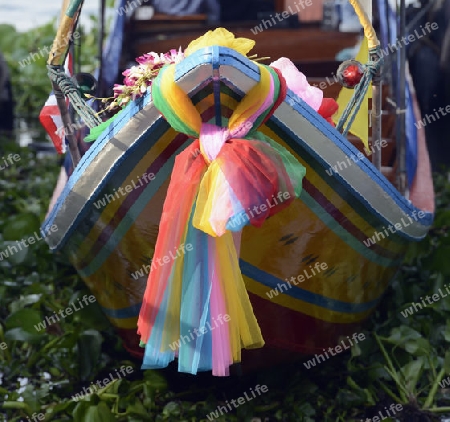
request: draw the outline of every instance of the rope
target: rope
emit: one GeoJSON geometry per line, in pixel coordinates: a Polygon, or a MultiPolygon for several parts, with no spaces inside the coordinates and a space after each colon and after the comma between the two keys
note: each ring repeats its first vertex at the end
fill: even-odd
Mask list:
{"type": "Polygon", "coordinates": [[[380,56],[380,47],[378,46],[368,51],[371,58],[374,55],[379,58],[375,61],[369,61],[366,65],[364,74],[360,82],[355,89],[355,91],[351,99],[347,105],[336,127],[337,131],[342,131],[343,136],[346,136],[359,110],[372,80],[376,75],[382,64],[382,59],[380,56]],[[345,122],[349,119],[348,124],[344,127],[345,122]]]}
{"type": "Polygon", "coordinates": [[[68,97],[73,107],[80,116],[86,125],[90,128],[95,127],[102,123],[102,121],[91,108],[87,106],[74,82],[65,72],[62,66],[47,65],[49,79],[56,84],[61,90],[64,96],[68,97]]]}
{"type": "Polygon", "coordinates": [[[370,20],[364,10],[359,0],[348,0],[353,7],[359,19],[360,23],[363,27],[365,36],[367,38],[368,42],[369,49],[373,49],[380,44],[375,31],[372,25],[370,20]]]}

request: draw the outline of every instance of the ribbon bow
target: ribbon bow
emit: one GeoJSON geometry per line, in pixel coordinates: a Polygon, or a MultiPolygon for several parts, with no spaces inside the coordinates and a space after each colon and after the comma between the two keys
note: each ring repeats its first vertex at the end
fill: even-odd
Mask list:
{"type": "MultiPolygon", "coordinates": [[[[138,323],[138,332],[141,336],[141,345],[145,345],[143,368],[162,368],[178,356],[178,371],[195,374],[199,371],[212,370],[213,375],[228,376],[230,365],[241,360],[241,348],[256,348],[265,345],[252,308],[239,267],[240,234],[245,225],[261,226],[266,219],[288,206],[301,193],[301,182],[306,170],[287,150],[257,130],[272,114],[286,96],[285,81],[278,71],[260,64],[260,80],[231,111],[226,109],[227,100],[221,104],[223,127],[202,120],[202,115],[190,99],[174,81],[175,64],[162,69],[152,86],[152,95],[155,105],[174,129],[195,138],[194,142],[176,157],[162,215],[153,259],[164,260],[172,252],[179,251],[182,244],[184,253],[179,254],[164,265],[151,269],[138,323]],[[274,207],[261,206],[269,200],[280,198],[280,192],[284,201],[274,201],[274,207]]],[[[223,93],[230,89],[221,83],[223,93]]]]}

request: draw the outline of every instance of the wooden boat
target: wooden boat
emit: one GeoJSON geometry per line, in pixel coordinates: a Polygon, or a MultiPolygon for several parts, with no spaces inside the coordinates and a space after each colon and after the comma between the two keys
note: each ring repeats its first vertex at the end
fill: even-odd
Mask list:
{"type": "MultiPolygon", "coordinates": [[[[409,243],[421,240],[427,233],[433,218],[433,196],[427,154],[422,133],[419,138],[419,161],[416,179],[407,200],[365,157],[349,161],[349,157],[358,157],[358,149],[290,90],[285,100],[260,130],[288,150],[306,169],[301,196],[283,211],[267,220],[261,228],[247,226],[243,229],[240,256],[240,266],[252,306],[266,344],[263,349],[244,351],[244,365],[262,364],[256,357],[269,357],[271,364],[288,358],[319,353],[337,345],[342,339],[359,332],[361,325],[379,304],[385,290],[399,268],[409,243]],[[301,275],[303,280],[295,286],[284,281],[301,275]],[[338,163],[347,163],[337,171],[330,171],[338,163]]],[[[43,225],[50,248],[67,256],[94,295],[133,356],[142,356],[136,325],[155,247],[162,210],[175,157],[192,143],[192,139],[173,130],[154,105],[149,93],[135,101],[107,128],[79,162],[50,215],[43,225]],[[58,231],[49,231],[54,224],[58,231]]],[[[225,47],[201,49],[177,65],[174,81],[191,99],[205,121],[225,122],[236,105],[262,77],[253,61],[225,47]]]]}

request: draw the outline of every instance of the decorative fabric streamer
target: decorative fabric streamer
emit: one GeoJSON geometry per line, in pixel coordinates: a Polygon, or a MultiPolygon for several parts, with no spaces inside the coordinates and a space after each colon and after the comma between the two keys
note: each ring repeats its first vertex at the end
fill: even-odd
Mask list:
{"type": "Polygon", "coordinates": [[[264,342],[248,296],[239,266],[239,256],[241,232],[245,225],[261,226],[267,218],[281,211],[300,195],[305,169],[288,151],[256,130],[274,111],[286,96],[286,83],[278,70],[259,64],[260,82],[238,103],[229,120],[227,127],[221,127],[202,121],[199,112],[188,97],[174,81],[175,64],[164,67],[152,85],[152,96],[155,105],[173,128],[196,139],[193,143],[177,156],[164,205],[153,260],[159,260],[181,249],[186,252],[165,264],[151,269],[138,322],[138,333],[141,337],[141,346],[146,346],[142,369],[165,367],[177,357],[179,371],[195,374],[199,371],[211,370],[214,376],[228,376],[230,365],[241,361],[241,348],[262,348],[264,342]],[[272,202],[272,207],[260,207],[268,201],[272,202]]]}
{"type": "Polygon", "coordinates": [[[316,111],[333,126],[335,126],[332,117],[338,110],[338,104],[333,98],[324,98],[322,90],[308,83],[305,75],[299,71],[292,61],[282,56],[281,58],[270,64],[270,66],[280,71],[286,81],[288,88],[292,91],[312,108],[316,111]]]}

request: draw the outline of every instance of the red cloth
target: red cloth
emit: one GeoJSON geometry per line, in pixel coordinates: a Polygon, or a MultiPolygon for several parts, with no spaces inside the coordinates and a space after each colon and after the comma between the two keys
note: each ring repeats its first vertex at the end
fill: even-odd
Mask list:
{"type": "Polygon", "coordinates": [[[335,125],[331,118],[338,110],[338,105],[336,101],[334,99],[330,98],[323,98],[322,101],[321,105],[317,111],[320,115],[326,119],[334,128],[336,126],[335,125]]]}
{"type": "MultiPolygon", "coordinates": [[[[64,129],[59,109],[57,105],[57,101],[53,91],[52,91],[40,113],[39,120],[51,139],[58,153],[61,154],[65,152],[64,133],[64,129]]],[[[71,53],[69,51],[65,64],[65,68],[66,72],[69,76],[73,76],[73,62],[71,53]]]]}

